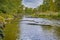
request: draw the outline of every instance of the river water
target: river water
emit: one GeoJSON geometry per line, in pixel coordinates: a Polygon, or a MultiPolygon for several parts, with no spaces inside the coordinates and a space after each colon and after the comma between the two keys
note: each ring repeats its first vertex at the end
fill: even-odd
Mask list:
{"type": "Polygon", "coordinates": [[[25,17],[21,20],[20,25],[20,31],[21,29],[20,39],[18,40],[60,40],[60,27],[56,26],[50,26],[54,23],[50,20],[49,20],[41,18],[25,18],[25,17]]]}

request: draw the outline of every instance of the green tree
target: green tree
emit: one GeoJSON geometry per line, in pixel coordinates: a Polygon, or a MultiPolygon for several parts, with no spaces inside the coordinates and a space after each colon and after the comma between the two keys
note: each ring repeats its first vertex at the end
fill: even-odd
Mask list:
{"type": "Polygon", "coordinates": [[[30,14],[32,14],[32,10],[33,12],[32,8],[27,8],[26,6],[25,11],[25,13],[30,14]]]}
{"type": "Polygon", "coordinates": [[[0,0],[0,11],[4,13],[4,12],[7,13],[16,12],[19,7],[21,3],[21,0],[0,0]]]}
{"type": "Polygon", "coordinates": [[[52,0],[43,0],[43,4],[38,7],[39,11],[44,11],[42,12],[47,11],[55,11],[56,6],[55,8],[55,2],[52,0]]]}
{"type": "Polygon", "coordinates": [[[55,0],[56,7],[56,11],[60,11],[60,0],[55,0]]]}

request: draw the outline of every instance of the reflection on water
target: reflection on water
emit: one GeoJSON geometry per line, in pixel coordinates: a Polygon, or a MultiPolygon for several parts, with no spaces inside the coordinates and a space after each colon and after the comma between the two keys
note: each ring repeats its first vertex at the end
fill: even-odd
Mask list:
{"type": "Polygon", "coordinates": [[[60,40],[60,27],[56,27],[55,29],[55,33],[58,39],[56,40],[60,40]]]}
{"type": "MultiPolygon", "coordinates": [[[[21,25],[20,23],[21,29],[21,39],[19,40],[60,40],[60,27],[54,27],[56,26],[52,27],[54,26],[49,26],[45,25],[45,26],[38,25],[34,25],[26,24],[29,23],[30,19],[29,21],[25,20],[25,21],[21,21],[21,25]],[[23,22],[27,22],[25,23],[23,22]]],[[[31,23],[31,22],[30,21],[30,23],[31,23]]]]}

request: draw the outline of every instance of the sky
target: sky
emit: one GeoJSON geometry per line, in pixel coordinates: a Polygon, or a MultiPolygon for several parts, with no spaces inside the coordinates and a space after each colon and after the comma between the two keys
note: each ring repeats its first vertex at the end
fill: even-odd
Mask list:
{"type": "Polygon", "coordinates": [[[42,4],[43,2],[43,0],[22,0],[22,4],[26,7],[31,8],[35,8],[42,4]]]}

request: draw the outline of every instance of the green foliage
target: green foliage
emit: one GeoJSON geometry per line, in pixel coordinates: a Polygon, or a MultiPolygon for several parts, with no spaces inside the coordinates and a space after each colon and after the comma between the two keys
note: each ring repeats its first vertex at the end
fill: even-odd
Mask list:
{"type": "Polygon", "coordinates": [[[55,2],[52,0],[43,0],[43,4],[38,7],[39,11],[43,11],[41,12],[48,11],[60,11],[60,7],[59,9],[60,5],[60,0],[55,0],[55,2]]]}
{"type": "Polygon", "coordinates": [[[17,11],[17,13],[24,13],[24,9],[23,11],[24,5],[21,5],[17,11]]]}
{"type": "Polygon", "coordinates": [[[5,18],[1,16],[0,17],[0,22],[5,22],[5,18]]]}
{"type": "Polygon", "coordinates": [[[31,9],[33,8],[27,8],[26,6],[25,11],[25,13],[31,14],[33,10],[31,9]]]}
{"type": "Polygon", "coordinates": [[[55,0],[56,7],[56,11],[60,11],[60,0],[55,0]]]}
{"type": "Polygon", "coordinates": [[[4,13],[16,12],[19,7],[21,3],[21,0],[0,0],[0,11],[4,13]]]}

